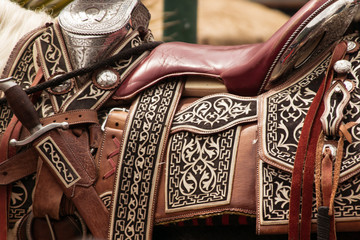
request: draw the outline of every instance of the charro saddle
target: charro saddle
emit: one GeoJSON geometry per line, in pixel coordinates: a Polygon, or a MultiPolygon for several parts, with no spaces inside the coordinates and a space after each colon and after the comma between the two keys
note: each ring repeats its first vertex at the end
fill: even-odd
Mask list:
{"type": "Polygon", "coordinates": [[[153,225],[223,214],[247,215],[256,216],[258,234],[289,233],[289,239],[308,239],[317,225],[319,238],[335,239],[337,231],[355,231],[359,229],[359,175],[359,100],[359,36],[349,27],[358,8],[358,2],[351,0],[310,1],[265,43],[239,46],[210,46],[181,43],[155,43],[148,27],[150,14],[139,1],[93,1],[77,0],[66,7],[55,21],[32,31],[20,40],[9,60],[0,81],[0,87],[7,97],[1,104],[0,167],[0,238],[5,239],[10,232],[17,239],[38,239],[87,237],[88,232],[97,239],[151,239],[153,225]]]}

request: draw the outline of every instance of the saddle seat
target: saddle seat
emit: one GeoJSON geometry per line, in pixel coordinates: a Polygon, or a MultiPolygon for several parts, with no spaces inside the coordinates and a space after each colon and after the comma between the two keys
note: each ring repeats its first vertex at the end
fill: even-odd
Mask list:
{"type": "Polygon", "coordinates": [[[263,92],[269,80],[274,66],[283,53],[285,48],[290,44],[292,39],[306,26],[306,20],[310,17],[312,18],[320,13],[319,8],[330,2],[326,0],[311,0],[303,7],[267,41],[263,43],[234,46],[217,46],[201,45],[177,42],[165,43],[154,49],[124,81],[113,96],[116,99],[123,99],[131,97],[146,88],[167,77],[187,75],[200,75],[218,78],[223,82],[230,93],[245,96],[254,96],[263,92]]]}

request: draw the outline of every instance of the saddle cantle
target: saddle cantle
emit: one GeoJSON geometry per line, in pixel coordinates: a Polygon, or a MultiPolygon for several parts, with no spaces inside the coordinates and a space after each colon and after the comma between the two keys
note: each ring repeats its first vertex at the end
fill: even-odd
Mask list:
{"type": "Polygon", "coordinates": [[[310,1],[300,10],[267,41],[261,44],[255,44],[235,46],[210,46],[175,42],[163,44],[157,48],[145,59],[141,63],[122,84],[115,94],[114,98],[121,99],[133,96],[144,89],[167,77],[183,75],[203,75],[221,79],[230,93],[245,96],[255,96],[282,82],[286,81],[286,77],[280,78],[291,72],[297,71],[299,67],[312,62],[321,54],[341,38],[351,21],[348,15],[354,15],[352,3],[346,2],[344,7],[344,1],[323,0],[321,1],[310,1]]]}

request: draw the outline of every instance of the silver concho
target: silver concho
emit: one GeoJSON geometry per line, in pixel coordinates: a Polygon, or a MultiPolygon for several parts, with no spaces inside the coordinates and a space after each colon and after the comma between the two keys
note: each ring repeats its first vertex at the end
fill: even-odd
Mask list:
{"type": "Polygon", "coordinates": [[[78,34],[93,35],[103,35],[115,32],[124,27],[128,22],[131,16],[131,13],[136,5],[138,4],[138,0],[78,0],[71,3],[65,8],[61,12],[59,16],[59,22],[61,27],[66,31],[78,34]]]}
{"type": "Polygon", "coordinates": [[[349,73],[351,70],[351,63],[347,60],[339,60],[337,61],[336,61],[334,65],[334,69],[337,73],[341,74],[345,73],[349,73]]]}
{"type": "Polygon", "coordinates": [[[119,77],[118,73],[111,69],[105,69],[100,71],[95,74],[95,84],[99,86],[101,88],[106,89],[111,88],[117,85],[119,78],[119,77]]]}
{"type": "Polygon", "coordinates": [[[353,81],[346,79],[344,82],[344,84],[346,88],[349,92],[351,92],[355,89],[355,85],[354,81],[353,81]]]}
{"type": "MultiPolygon", "coordinates": [[[[74,84],[72,80],[70,79],[69,79],[54,87],[49,88],[48,91],[49,92],[52,94],[57,95],[61,95],[67,93],[72,89],[74,84]]],[[[64,74],[65,73],[57,73],[55,74],[49,79],[53,80],[60,76],[64,74]]]]}
{"type": "Polygon", "coordinates": [[[352,41],[348,41],[350,42],[347,42],[347,51],[349,52],[354,50],[357,46],[358,45],[354,42],[352,41]]]}
{"type": "Polygon", "coordinates": [[[71,80],[68,80],[66,81],[61,84],[57,86],[52,88],[51,90],[55,93],[60,94],[66,92],[70,90],[72,86],[71,80]]]}

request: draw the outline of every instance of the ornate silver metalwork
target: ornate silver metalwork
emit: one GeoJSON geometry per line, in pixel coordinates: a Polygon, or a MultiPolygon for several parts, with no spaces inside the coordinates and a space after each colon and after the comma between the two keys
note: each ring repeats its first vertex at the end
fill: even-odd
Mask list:
{"type": "Polygon", "coordinates": [[[70,90],[70,89],[72,85],[71,80],[68,80],[59,85],[55,87],[51,88],[51,90],[55,93],[63,93],[69,90],[70,90]]]}
{"type": "MultiPolygon", "coordinates": [[[[118,42],[126,36],[130,28],[129,23],[132,12],[139,2],[138,0],[76,0],[67,6],[59,15],[59,23],[62,29],[64,37],[68,50],[73,68],[76,69],[90,66],[109,53],[113,47],[114,41],[118,42]]],[[[83,85],[87,80],[89,76],[78,77],[79,85],[83,85]]]]}
{"type": "Polygon", "coordinates": [[[108,88],[109,87],[113,86],[117,82],[119,78],[117,74],[109,69],[104,69],[106,70],[103,70],[99,73],[97,74],[96,78],[96,82],[102,87],[108,88]]]}
{"type": "Polygon", "coordinates": [[[68,5],[59,15],[59,22],[61,26],[66,32],[70,32],[78,34],[90,35],[104,35],[116,32],[125,26],[129,21],[133,10],[138,3],[138,0],[77,0],[68,5]]]}
{"type": "Polygon", "coordinates": [[[267,77],[269,79],[265,89],[271,88],[276,79],[299,68],[305,64],[310,63],[331,46],[335,42],[341,38],[357,12],[358,4],[353,0],[347,0],[331,1],[329,0],[322,6],[306,19],[292,35],[282,49],[269,70],[267,77]]]}
{"type": "Polygon", "coordinates": [[[346,88],[349,92],[352,92],[355,88],[355,83],[351,80],[346,79],[344,82],[343,82],[346,88]]]}
{"type": "Polygon", "coordinates": [[[349,73],[351,70],[351,65],[350,61],[346,60],[339,60],[335,62],[334,67],[333,67],[336,72],[340,74],[347,73],[349,73]]]}
{"type": "Polygon", "coordinates": [[[347,51],[351,51],[354,50],[357,46],[355,42],[354,41],[351,41],[347,42],[347,51]]]}

